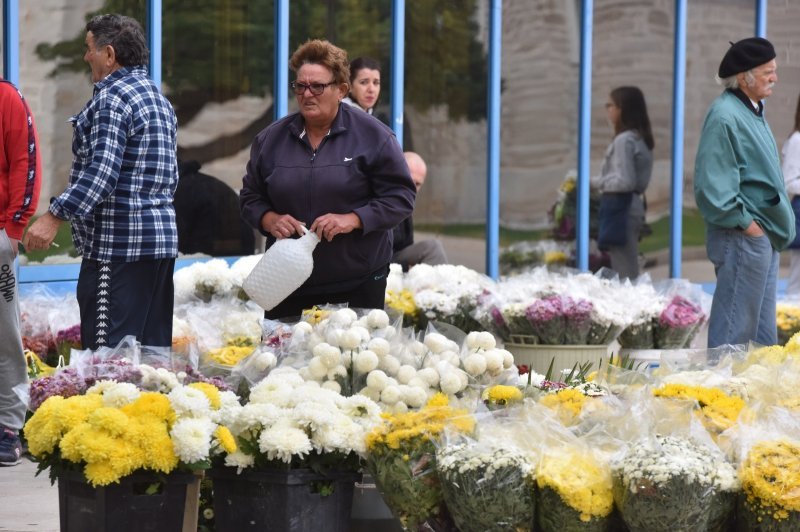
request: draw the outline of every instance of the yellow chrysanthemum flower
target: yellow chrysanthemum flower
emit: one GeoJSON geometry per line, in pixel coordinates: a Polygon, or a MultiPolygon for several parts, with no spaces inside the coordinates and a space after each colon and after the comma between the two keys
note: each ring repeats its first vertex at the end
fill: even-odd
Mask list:
{"type": "Polygon", "coordinates": [[[176,421],[176,415],[167,396],[157,392],[142,392],[139,398],[131,404],[125,405],[120,409],[131,417],[138,418],[148,415],[164,421],[170,426],[176,421]]]}
{"type": "Polygon", "coordinates": [[[101,429],[113,436],[118,436],[122,434],[126,431],[130,421],[127,415],[117,408],[103,407],[90,414],[87,418],[87,423],[97,430],[101,429]]]}
{"type": "Polygon", "coordinates": [[[554,393],[548,394],[542,397],[539,402],[543,405],[557,412],[562,423],[569,425],[580,415],[585,404],[590,399],[579,390],[572,388],[566,388],[554,393]]]}
{"type": "Polygon", "coordinates": [[[748,502],[759,514],[770,515],[777,520],[789,518],[789,512],[800,512],[800,492],[797,488],[800,484],[800,444],[786,440],[777,441],[763,441],[753,446],[740,467],[740,477],[748,502]]]}
{"type": "Polygon", "coordinates": [[[747,360],[749,364],[774,365],[779,365],[785,362],[788,355],[783,346],[777,345],[759,348],[750,353],[747,360]]]}
{"type": "Polygon", "coordinates": [[[521,401],[523,398],[523,393],[517,386],[497,385],[485,389],[482,395],[483,400],[498,405],[505,405],[521,401]]]}
{"type": "Polygon", "coordinates": [[[735,424],[745,404],[741,398],[728,395],[718,388],[709,388],[679,384],[668,384],[653,391],[653,395],[657,397],[672,398],[693,400],[698,403],[699,411],[702,415],[701,419],[706,427],[716,433],[722,432],[735,424]]]}
{"type": "Polygon", "coordinates": [[[581,521],[588,522],[594,517],[599,518],[606,517],[612,512],[614,503],[613,498],[611,473],[608,467],[602,466],[590,456],[568,451],[546,454],[541,461],[536,476],[536,480],[539,488],[551,488],[557,493],[565,504],[580,513],[581,521]]]}
{"type": "Polygon", "coordinates": [[[214,437],[222,449],[227,453],[234,453],[237,448],[235,438],[227,427],[221,425],[217,427],[214,433],[214,437]]]}
{"type": "Polygon", "coordinates": [[[208,399],[210,404],[213,409],[218,410],[221,405],[221,399],[219,391],[215,386],[209,383],[201,382],[196,382],[188,385],[189,387],[197,389],[201,391],[205,394],[208,399]]]}

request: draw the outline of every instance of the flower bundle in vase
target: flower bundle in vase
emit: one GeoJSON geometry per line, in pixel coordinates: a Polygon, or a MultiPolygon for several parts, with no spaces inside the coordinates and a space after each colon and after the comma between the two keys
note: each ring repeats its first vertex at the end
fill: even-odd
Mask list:
{"type": "Polygon", "coordinates": [[[553,295],[534,301],[526,310],[526,316],[534,332],[539,339],[540,343],[548,345],[560,345],[564,343],[566,324],[566,319],[563,312],[562,297],[557,295],[553,295]]]}
{"type": "Polygon", "coordinates": [[[716,530],[732,511],[739,485],[735,469],[720,456],[684,437],[657,435],[654,441],[644,440],[633,442],[625,455],[612,465],[614,500],[626,525],[631,532],[693,532],[699,530],[716,530]]]}
{"type": "Polygon", "coordinates": [[[387,504],[406,530],[415,532],[424,530],[441,531],[450,531],[455,529],[444,502],[442,488],[435,467],[435,440],[447,429],[455,434],[470,434],[474,429],[475,421],[465,410],[452,408],[445,394],[436,393],[421,410],[391,415],[384,413],[384,422],[367,436],[367,468],[374,478],[387,504]]]}
{"type": "Polygon", "coordinates": [[[534,508],[532,466],[521,452],[512,448],[483,445],[478,441],[445,446],[438,451],[436,457],[436,467],[447,507],[458,529],[463,532],[483,532],[489,530],[510,530],[521,532],[533,530],[534,508]]]}
{"type": "Polygon", "coordinates": [[[655,330],[654,339],[656,348],[673,349],[686,348],[705,318],[702,308],[681,296],[675,295],[659,316],[655,330]]]}

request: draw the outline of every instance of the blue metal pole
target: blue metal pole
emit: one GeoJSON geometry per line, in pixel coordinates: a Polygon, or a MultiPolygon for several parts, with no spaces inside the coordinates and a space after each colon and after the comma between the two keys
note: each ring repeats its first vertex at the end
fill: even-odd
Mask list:
{"type": "Polygon", "coordinates": [[[4,0],[3,5],[3,78],[17,85],[19,84],[19,9],[18,0],[4,0]]]}
{"type": "Polygon", "coordinates": [[[148,0],[147,7],[147,12],[148,44],[150,49],[149,68],[150,75],[156,85],[160,87],[162,76],[162,0],[148,0]]]}
{"type": "Polygon", "coordinates": [[[756,0],[756,8],[755,31],[756,36],[766,38],[767,30],[767,18],[768,20],[767,8],[768,0],[756,0]]]}
{"type": "Polygon", "coordinates": [[[273,107],[275,120],[288,115],[289,83],[288,75],[289,67],[289,0],[275,0],[275,37],[274,48],[275,52],[274,65],[275,65],[273,94],[274,100],[273,107]]]}
{"type": "Polygon", "coordinates": [[[592,69],[593,11],[593,0],[583,0],[581,8],[581,37],[580,60],[579,97],[578,165],[577,190],[577,216],[576,239],[577,266],[580,271],[587,271],[589,267],[588,255],[589,243],[590,150],[591,130],[591,91],[592,69]]]}
{"type": "Polygon", "coordinates": [[[675,278],[681,278],[682,248],[682,213],[684,157],[684,130],[686,65],[686,48],[687,0],[675,0],[674,56],[673,73],[673,105],[672,128],[672,158],[671,191],[670,246],[670,277],[675,278]]]}
{"type": "Polygon", "coordinates": [[[403,146],[403,115],[404,93],[404,53],[405,43],[404,39],[405,25],[405,0],[392,0],[392,38],[391,75],[391,94],[390,117],[392,128],[400,145],[403,146]]]}
{"type": "Polygon", "coordinates": [[[490,5],[488,85],[487,126],[487,213],[486,236],[486,274],[493,279],[497,279],[499,274],[499,249],[500,163],[501,156],[500,151],[501,90],[502,30],[502,0],[492,0],[490,5]]]}

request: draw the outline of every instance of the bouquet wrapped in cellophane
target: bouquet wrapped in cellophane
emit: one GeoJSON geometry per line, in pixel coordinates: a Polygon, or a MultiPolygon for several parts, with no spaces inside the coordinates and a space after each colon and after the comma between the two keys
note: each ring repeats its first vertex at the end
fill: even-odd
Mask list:
{"type": "Polygon", "coordinates": [[[444,502],[441,485],[435,466],[435,439],[441,436],[447,426],[455,433],[469,434],[474,430],[475,420],[466,410],[453,408],[444,394],[436,393],[421,410],[396,414],[383,414],[384,422],[367,436],[367,469],[374,478],[386,503],[407,531],[451,531],[455,529],[444,502]]]}

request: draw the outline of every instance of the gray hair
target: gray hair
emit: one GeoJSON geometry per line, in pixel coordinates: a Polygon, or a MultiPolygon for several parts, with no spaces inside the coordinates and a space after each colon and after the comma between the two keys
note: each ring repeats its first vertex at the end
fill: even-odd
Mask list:
{"type": "MultiPolygon", "coordinates": [[[[721,79],[718,74],[715,77],[715,81],[726,89],[730,89],[734,90],[739,88],[739,83],[737,78],[738,74],[722,78],[721,79]]],[[[745,82],[748,87],[752,85],[755,81],[755,77],[752,70],[747,70],[749,71],[744,72],[745,76],[745,82]]]]}
{"type": "Polygon", "coordinates": [[[95,45],[98,49],[110,44],[115,52],[116,61],[122,66],[148,65],[149,54],[143,29],[137,21],[129,17],[115,14],[106,14],[93,17],[86,25],[86,31],[93,34],[95,45]]]}

